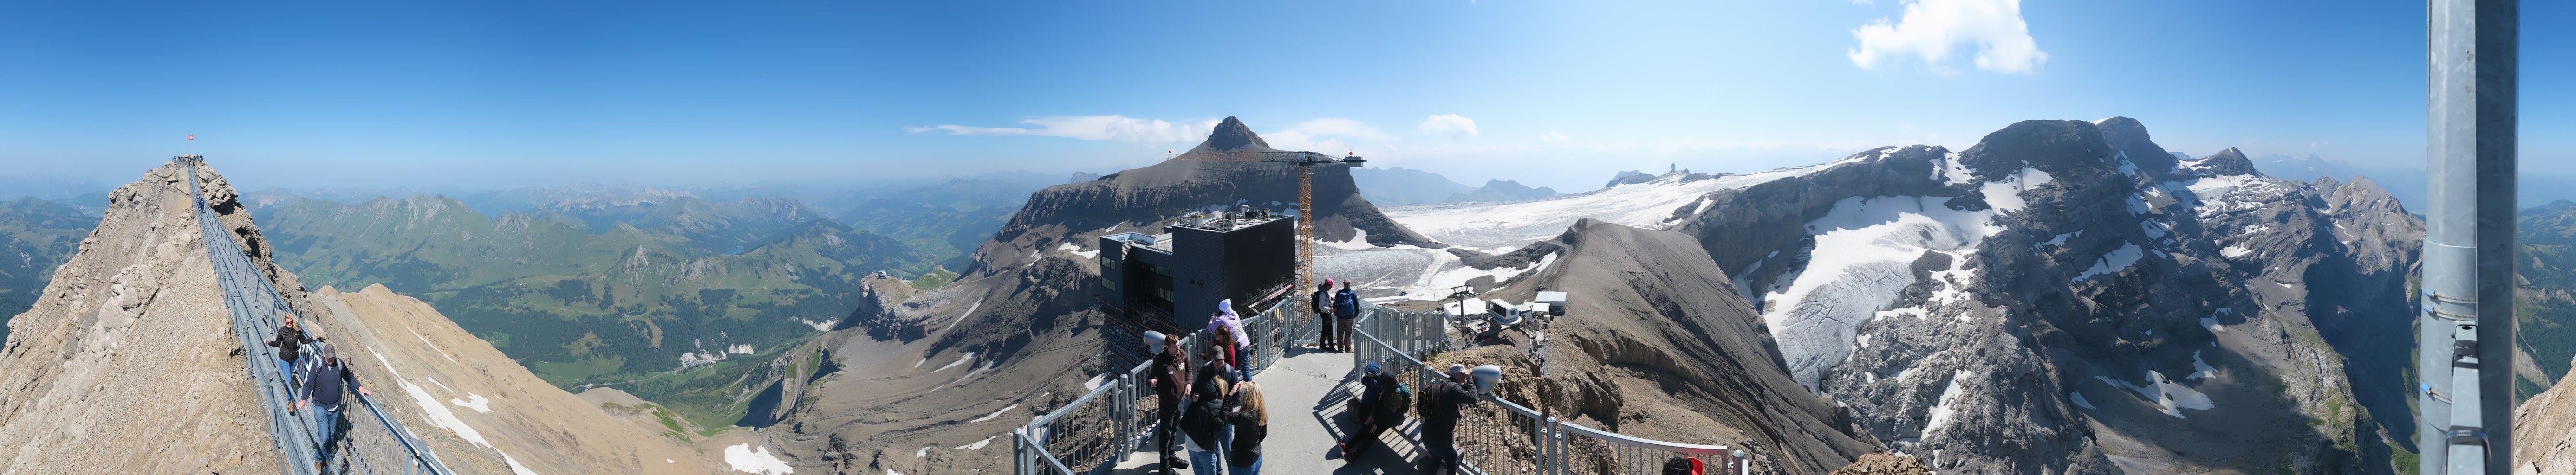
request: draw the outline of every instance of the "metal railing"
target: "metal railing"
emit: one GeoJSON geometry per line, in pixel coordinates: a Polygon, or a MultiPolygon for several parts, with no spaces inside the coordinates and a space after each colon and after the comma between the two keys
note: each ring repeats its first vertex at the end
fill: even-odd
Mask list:
{"type": "MultiPolygon", "coordinates": [[[[1661,473],[1663,465],[1679,457],[1700,460],[1711,474],[1750,474],[1751,467],[1742,451],[1721,445],[1698,445],[1638,438],[1568,423],[1516,403],[1487,395],[1481,403],[1463,407],[1455,434],[1462,469],[1480,475],[1648,475],[1661,473]]],[[[1144,403],[1152,391],[1140,383],[1151,365],[1144,363],[1117,374],[1086,395],[1013,431],[1016,475],[1090,475],[1106,473],[1137,450],[1152,447],[1154,407],[1144,403]]],[[[1354,324],[1355,366],[1375,361],[1383,368],[1418,368],[1412,387],[1419,392],[1444,379],[1442,372],[1423,363],[1428,357],[1451,348],[1445,329],[1449,316],[1440,312],[1411,312],[1368,306],[1354,324]]],[[[1275,362],[1290,344],[1311,340],[1321,322],[1306,313],[1301,299],[1286,301],[1260,316],[1243,321],[1247,332],[1253,334],[1255,373],[1275,362]]],[[[1182,341],[1192,355],[1205,347],[1195,335],[1182,341]]]]}
{"type": "MultiPolygon", "coordinates": [[[[1154,402],[1154,389],[1144,383],[1153,363],[1145,362],[1112,374],[1089,393],[1038,417],[1013,432],[1016,474],[1048,473],[1066,475],[1106,473],[1141,448],[1151,448],[1157,437],[1154,420],[1159,409],[1154,402]]],[[[1283,357],[1288,346],[1307,333],[1300,329],[1313,323],[1311,317],[1294,309],[1303,308],[1302,300],[1284,299],[1272,309],[1241,321],[1251,351],[1247,357],[1246,371],[1257,375],[1283,357]]],[[[1202,330],[1182,338],[1181,345],[1189,355],[1203,354],[1210,340],[1202,330]]]]}
{"type": "MultiPolygon", "coordinates": [[[[296,475],[320,474],[313,466],[322,447],[317,436],[323,429],[311,415],[321,409],[290,410],[302,381],[277,365],[277,349],[264,344],[294,311],[260,272],[205,201],[196,177],[196,158],[181,157],[186,166],[193,210],[236,332],[244,348],[243,355],[262,402],[274,445],[285,473],[296,475]]],[[[366,394],[344,393],[341,421],[349,427],[337,441],[332,473],[452,475],[428,448],[366,394]]],[[[316,359],[299,359],[299,367],[316,359]]],[[[343,356],[343,365],[355,361],[343,356]]]]}
{"type": "MultiPolygon", "coordinates": [[[[1679,458],[1699,459],[1712,473],[1750,474],[1750,466],[1728,446],[1690,444],[1638,438],[1564,422],[1522,405],[1487,394],[1479,404],[1462,407],[1454,436],[1461,467],[1472,473],[1491,475],[1593,475],[1658,474],[1666,462],[1679,458]]],[[[1374,360],[1385,368],[1418,368],[1413,388],[1416,392],[1428,391],[1432,384],[1446,379],[1442,368],[1433,368],[1423,362],[1429,355],[1448,349],[1449,342],[1442,330],[1448,315],[1437,312],[1407,312],[1379,309],[1363,315],[1356,357],[1361,365],[1374,360]],[[1393,339],[1380,339],[1377,332],[1398,336],[1393,339]]]]}

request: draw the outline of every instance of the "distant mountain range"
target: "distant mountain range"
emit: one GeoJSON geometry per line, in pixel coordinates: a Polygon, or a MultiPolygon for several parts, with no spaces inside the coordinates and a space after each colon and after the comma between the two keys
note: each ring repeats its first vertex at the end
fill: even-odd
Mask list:
{"type": "MultiPolygon", "coordinates": [[[[2304,158],[2295,158],[2285,155],[2270,155],[2253,160],[2254,166],[2266,175],[2292,179],[2334,178],[2340,181],[2351,181],[2357,177],[2368,177],[2383,187],[2410,209],[2420,213],[2427,206],[2428,173],[2419,161],[2406,165],[2373,166],[2328,159],[2312,154],[2304,158]]],[[[2524,170],[2518,175],[2517,198],[2520,207],[2535,207],[2562,200],[2576,200],[2576,176],[2555,173],[2524,170]]]]}
{"type": "Polygon", "coordinates": [[[1363,168],[1351,168],[1350,173],[1360,188],[1361,195],[1373,203],[1385,206],[1462,202],[1494,202],[1519,201],[1561,196],[1557,191],[1547,187],[1531,188],[1511,180],[1490,180],[1483,187],[1473,187],[1455,182],[1438,173],[1406,168],[1363,168]]]}

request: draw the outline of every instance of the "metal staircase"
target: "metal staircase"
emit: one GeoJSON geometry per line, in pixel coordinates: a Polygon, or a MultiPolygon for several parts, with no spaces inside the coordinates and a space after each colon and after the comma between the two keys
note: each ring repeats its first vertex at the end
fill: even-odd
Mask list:
{"type": "MultiPolygon", "coordinates": [[[[280,317],[294,312],[246,255],[230,231],[205,201],[196,176],[201,157],[190,155],[175,158],[186,167],[194,213],[233,322],[250,377],[254,380],[284,472],[291,475],[342,474],[418,474],[453,475],[429,449],[390,415],[372,397],[352,392],[345,395],[341,424],[347,427],[344,435],[335,441],[337,455],[327,471],[316,471],[319,431],[310,409],[290,411],[299,382],[294,375],[280,373],[275,348],[264,344],[282,322],[280,317]]],[[[344,364],[357,364],[356,347],[341,356],[344,364]]]]}

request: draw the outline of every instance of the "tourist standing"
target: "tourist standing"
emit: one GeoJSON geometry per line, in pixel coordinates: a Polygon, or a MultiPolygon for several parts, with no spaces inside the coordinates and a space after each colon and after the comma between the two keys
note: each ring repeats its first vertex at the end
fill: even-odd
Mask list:
{"type": "Polygon", "coordinates": [[[1334,310],[1339,339],[1336,345],[1338,351],[1346,352],[1353,351],[1354,346],[1353,339],[1354,334],[1353,325],[1361,309],[1361,303],[1355,292],[1350,286],[1349,281],[1345,280],[1340,289],[1334,296],[1334,310]]]}
{"type": "Polygon", "coordinates": [[[1234,410],[1224,413],[1223,420],[1236,430],[1227,456],[1232,468],[1231,475],[1259,475],[1262,464],[1261,444],[1266,437],[1268,420],[1266,406],[1259,385],[1252,381],[1242,381],[1235,386],[1232,398],[1234,410]]]}
{"type": "Polygon", "coordinates": [[[1147,385],[1156,391],[1158,406],[1156,421],[1159,439],[1157,446],[1163,473],[1170,474],[1172,469],[1187,469],[1190,465],[1174,453],[1182,437],[1175,433],[1180,429],[1178,421],[1183,414],[1182,405],[1189,396],[1191,370],[1188,357],[1177,336],[1148,331],[1146,335],[1151,340],[1158,335],[1162,342],[1150,369],[1147,385]]]}
{"type": "Polygon", "coordinates": [[[1335,351],[1336,335],[1335,317],[1332,308],[1333,292],[1332,294],[1333,279],[1327,279],[1319,283],[1310,298],[1310,307],[1317,323],[1322,329],[1320,338],[1317,345],[1319,351],[1335,351]]]}

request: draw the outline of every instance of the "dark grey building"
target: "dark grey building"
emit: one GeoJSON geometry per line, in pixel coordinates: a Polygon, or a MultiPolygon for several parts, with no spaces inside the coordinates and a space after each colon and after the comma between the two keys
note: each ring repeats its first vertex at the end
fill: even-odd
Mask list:
{"type": "Polygon", "coordinates": [[[1165,234],[1124,233],[1100,237],[1098,261],[1101,282],[1092,293],[1115,313],[1137,317],[1144,329],[1200,330],[1217,313],[1220,300],[1232,299],[1239,314],[1248,317],[1293,292],[1297,269],[1295,218],[1260,209],[1195,216],[1165,228],[1165,234]]]}

